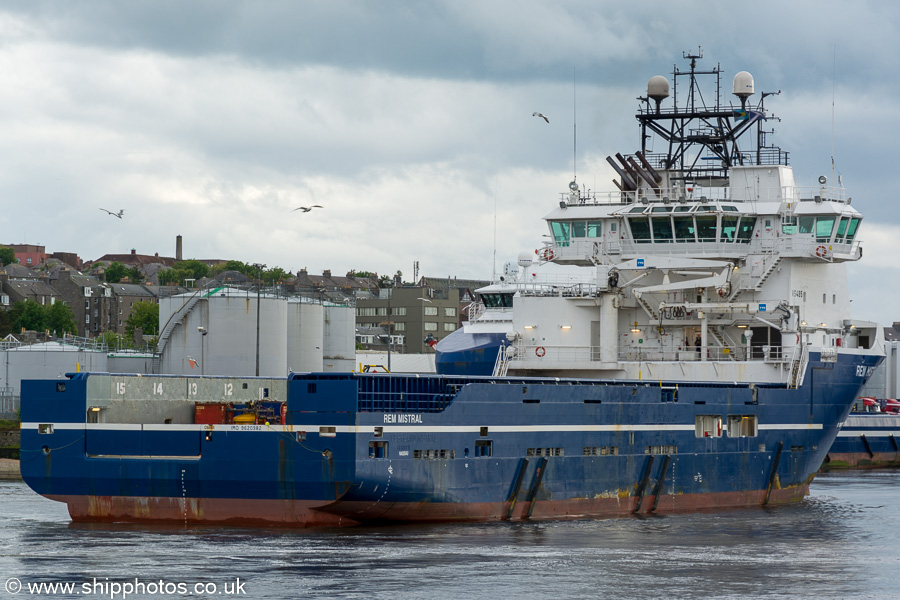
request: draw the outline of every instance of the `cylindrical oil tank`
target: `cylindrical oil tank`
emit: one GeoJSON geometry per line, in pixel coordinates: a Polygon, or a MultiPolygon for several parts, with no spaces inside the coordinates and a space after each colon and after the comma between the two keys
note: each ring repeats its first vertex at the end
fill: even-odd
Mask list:
{"type": "Polygon", "coordinates": [[[323,358],[323,308],[321,303],[301,300],[287,301],[287,361],[288,371],[299,372],[318,372],[322,370],[323,358]]]}
{"type": "Polygon", "coordinates": [[[349,305],[328,304],[324,305],[323,371],[349,372],[354,370],[356,363],[355,321],[355,308],[349,305]]]}
{"type": "MultiPolygon", "coordinates": [[[[257,351],[257,329],[259,333],[259,376],[287,376],[287,302],[283,299],[271,296],[250,294],[220,289],[215,295],[200,298],[185,314],[176,316],[179,323],[172,330],[166,343],[161,361],[161,373],[175,374],[251,376],[256,374],[257,351]],[[259,309],[259,321],[257,321],[257,305],[259,309]]],[[[186,297],[175,297],[165,305],[161,302],[160,321],[162,327],[171,313],[183,305],[186,297]]]]}

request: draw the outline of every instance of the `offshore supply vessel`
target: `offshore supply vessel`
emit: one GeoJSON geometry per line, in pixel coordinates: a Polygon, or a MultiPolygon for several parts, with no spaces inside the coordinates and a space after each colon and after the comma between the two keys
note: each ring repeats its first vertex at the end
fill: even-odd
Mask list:
{"type": "Polygon", "coordinates": [[[438,375],[294,373],[284,379],[76,374],[66,380],[26,381],[22,387],[22,475],[35,492],[66,503],[74,520],[209,522],[241,524],[344,525],[372,522],[577,518],[792,502],[803,498],[861,388],[883,358],[883,333],[875,324],[851,321],[845,263],[860,259],[860,215],[846,193],[823,176],[810,188],[797,187],[786,151],[767,144],[765,91],[753,105],[754,80],[744,71],[733,77],[734,101],[722,100],[720,67],[698,70],[698,53],[685,55],[690,67],[652,78],[639,105],[640,148],[632,154],[608,159],[618,176],[613,193],[588,192],[574,180],[546,216],[551,240],[482,293],[483,303],[472,307],[469,323],[437,345],[438,375]],[[569,265],[575,274],[555,279],[532,270],[535,262],[569,265]],[[700,91],[703,79],[713,83],[714,91],[700,91]]]}

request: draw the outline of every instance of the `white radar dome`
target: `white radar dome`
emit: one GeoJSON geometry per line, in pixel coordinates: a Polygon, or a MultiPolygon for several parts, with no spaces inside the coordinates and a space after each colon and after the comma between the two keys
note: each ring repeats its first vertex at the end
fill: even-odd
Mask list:
{"type": "Polygon", "coordinates": [[[746,99],[754,94],[754,82],[753,77],[749,72],[741,71],[735,75],[733,83],[733,94],[739,98],[746,99]]]}
{"type": "Polygon", "coordinates": [[[668,80],[663,76],[654,76],[648,81],[647,93],[648,97],[658,102],[670,96],[670,88],[668,80]]]}
{"type": "Polygon", "coordinates": [[[530,253],[525,250],[518,255],[518,259],[517,264],[521,267],[526,268],[530,267],[533,263],[533,259],[530,253]]]}

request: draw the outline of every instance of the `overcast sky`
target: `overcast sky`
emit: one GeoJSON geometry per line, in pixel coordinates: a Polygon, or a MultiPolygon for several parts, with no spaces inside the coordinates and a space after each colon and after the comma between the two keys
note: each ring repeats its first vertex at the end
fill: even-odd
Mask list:
{"type": "Polygon", "coordinates": [[[424,2],[21,1],[0,3],[0,195],[0,242],[38,244],[93,260],[106,253],[175,254],[175,235],[183,235],[185,258],[237,259],[291,270],[401,272],[411,281],[414,260],[424,275],[485,279],[521,251],[536,249],[546,231],[542,217],[554,207],[573,175],[593,190],[613,190],[605,156],[640,148],[634,112],[651,76],[686,67],[681,52],[703,49],[702,68],[721,64],[726,92],[736,71],[752,72],[758,91],[782,91],[766,105],[780,120],[771,141],[789,151],[798,185],[812,186],[820,174],[831,176],[831,156],[863,221],[864,260],[849,267],[855,318],[900,322],[900,212],[896,190],[900,48],[900,3],[876,1],[708,2],[643,2],[491,0],[424,2]],[[577,105],[577,152],[573,153],[573,104],[577,105]],[[312,203],[324,206],[307,214],[291,210],[312,203]],[[126,210],[121,221],[98,209],[126,210]],[[535,110],[548,115],[550,124],[531,116],[535,110]]]}

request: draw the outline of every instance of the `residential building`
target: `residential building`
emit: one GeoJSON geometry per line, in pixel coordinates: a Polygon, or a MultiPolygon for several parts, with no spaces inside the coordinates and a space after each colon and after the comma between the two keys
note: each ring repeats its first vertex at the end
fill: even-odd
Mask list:
{"type": "Polygon", "coordinates": [[[11,264],[6,266],[0,274],[0,289],[2,289],[2,299],[6,305],[11,305],[18,301],[26,300],[32,300],[42,305],[51,305],[59,295],[49,284],[49,279],[46,275],[41,276],[25,266],[20,264],[11,264]]]}
{"type": "Polygon", "coordinates": [[[48,257],[44,246],[27,244],[7,244],[7,247],[13,248],[15,252],[15,256],[21,265],[28,267],[35,267],[45,261],[48,257]]]}
{"type": "Polygon", "coordinates": [[[116,331],[114,326],[115,300],[109,285],[90,275],[84,275],[65,267],[56,270],[56,277],[52,281],[52,286],[58,293],[61,300],[65,302],[71,307],[74,314],[79,336],[86,337],[94,337],[108,330],[116,331]]]}
{"type": "Polygon", "coordinates": [[[358,342],[368,349],[382,349],[386,346],[388,333],[392,336],[392,345],[398,344],[397,352],[422,353],[433,351],[432,344],[449,335],[459,327],[459,288],[449,288],[436,291],[427,287],[386,287],[381,289],[377,298],[358,298],[356,304],[356,318],[358,342]]]}

